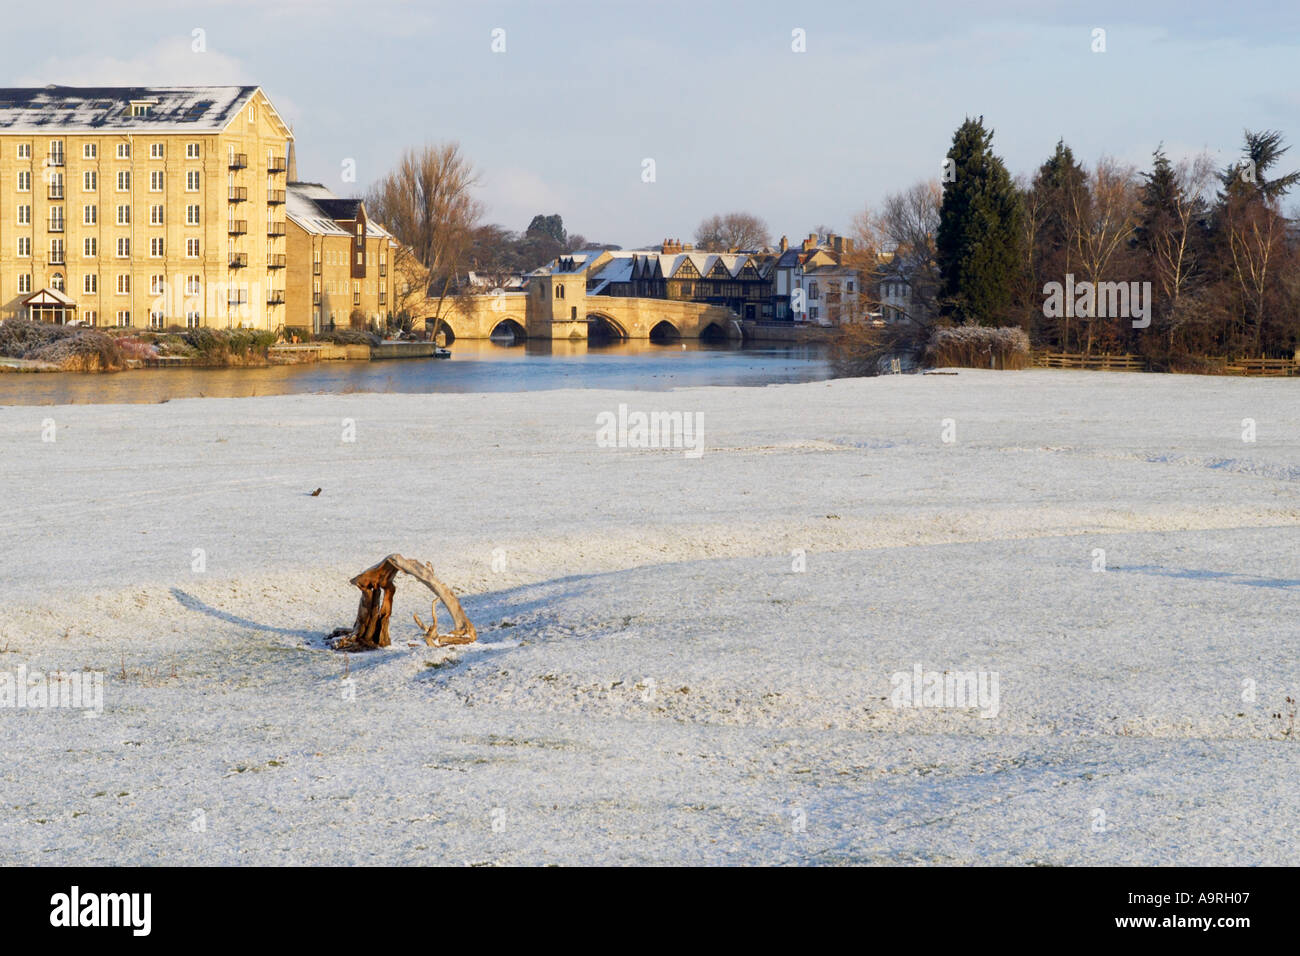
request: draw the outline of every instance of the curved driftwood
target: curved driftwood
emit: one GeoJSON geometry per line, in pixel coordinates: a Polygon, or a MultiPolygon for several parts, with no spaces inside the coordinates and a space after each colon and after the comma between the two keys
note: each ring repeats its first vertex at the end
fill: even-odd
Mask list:
{"type": "Polygon", "coordinates": [[[330,636],[336,639],[335,648],[347,650],[368,650],[391,645],[388,630],[395,590],[394,579],[398,572],[405,572],[427,586],[434,594],[432,622],[428,627],[414,614],[415,622],[424,632],[425,644],[435,646],[472,643],[477,639],[476,630],[465,614],[453,591],[436,577],[431,564],[412,561],[398,554],[390,554],[377,564],[351,579],[351,583],[360,589],[361,595],[356,621],[351,629],[340,629],[330,636]],[[451,614],[455,630],[447,634],[437,634],[437,601],[442,602],[451,614]]]}

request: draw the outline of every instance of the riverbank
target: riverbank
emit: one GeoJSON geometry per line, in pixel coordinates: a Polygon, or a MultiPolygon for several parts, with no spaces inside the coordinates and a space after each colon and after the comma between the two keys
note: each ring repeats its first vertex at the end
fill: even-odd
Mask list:
{"type": "Polygon", "coordinates": [[[1288,381],[960,370],[955,374],[663,392],[586,390],[418,395],[308,395],[2,410],[0,473],[0,670],[92,670],[105,674],[102,715],[0,708],[6,744],[0,781],[11,807],[0,822],[7,863],[814,863],[1283,864],[1295,859],[1297,745],[1283,698],[1296,695],[1297,468],[1293,451],[1300,415],[1288,381]],[[481,642],[457,650],[408,645],[428,607],[423,588],[399,578],[391,649],[346,657],[324,649],[323,636],[356,614],[351,576],[391,551],[429,562],[461,595],[481,642]],[[619,407],[702,416],[703,452],[599,445],[596,418],[619,407]],[[917,667],[998,675],[997,714],[973,708],[894,706],[895,676],[917,667]],[[1258,423],[1256,441],[1242,442],[1242,418],[1258,423]]]}

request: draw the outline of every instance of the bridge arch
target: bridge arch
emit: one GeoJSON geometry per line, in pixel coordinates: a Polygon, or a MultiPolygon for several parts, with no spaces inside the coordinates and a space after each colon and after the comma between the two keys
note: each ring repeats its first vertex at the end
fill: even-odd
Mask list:
{"type": "Polygon", "coordinates": [[[507,316],[502,318],[494,324],[489,332],[489,338],[500,341],[509,338],[512,344],[522,343],[528,337],[525,324],[513,316],[507,316]]]}
{"type": "Polygon", "coordinates": [[[649,331],[648,339],[652,342],[675,342],[681,339],[681,334],[678,328],[671,322],[665,319],[655,324],[649,331]]]}
{"type": "Polygon", "coordinates": [[[434,335],[441,334],[445,336],[445,344],[449,346],[456,340],[457,336],[454,328],[450,322],[444,317],[440,323],[436,317],[430,316],[425,319],[425,327],[429,330],[435,330],[434,335]]]}
{"type": "Polygon", "coordinates": [[[595,340],[608,339],[619,341],[625,341],[629,339],[628,329],[612,316],[603,312],[588,312],[587,319],[589,326],[588,333],[589,339],[595,340]]]}
{"type": "Polygon", "coordinates": [[[701,329],[698,337],[701,342],[710,343],[719,343],[728,341],[728,334],[725,328],[717,321],[711,321],[705,327],[701,329]]]}

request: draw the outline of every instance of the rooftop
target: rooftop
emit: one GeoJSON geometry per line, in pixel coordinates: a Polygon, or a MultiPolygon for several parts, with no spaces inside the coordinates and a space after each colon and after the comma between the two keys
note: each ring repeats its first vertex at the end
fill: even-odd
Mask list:
{"type": "Polygon", "coordinates": [[[253,86],[141,87],[68,87],[54,85],[37,88],[0,88],[0,133],[102,132],[118,130],[125,132],[214,132],[223,130],[260,88],[253,86]]]}

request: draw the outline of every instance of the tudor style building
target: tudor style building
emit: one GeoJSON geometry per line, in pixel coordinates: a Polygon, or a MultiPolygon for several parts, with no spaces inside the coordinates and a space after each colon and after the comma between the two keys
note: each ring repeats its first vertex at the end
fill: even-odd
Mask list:
{"type": "Polygon", "coordinates": [[[772,258],[752,253],[708,253],[694,250],[676,240],[665,240],[658,251],[620,250],[594,252],[588,272],[588,294],[690,301],[725,306],[743,319],[760,319],[770,314],[771,283],[768,274],[772,258]]]}
{"type": "Polygon", "coordinates": [[[137,327],[200,326],[275,329],[286,324],[286,183],[291,133],[259,86],[0,88],[0,319],[26,315],[49,321],[137,327]]]}

